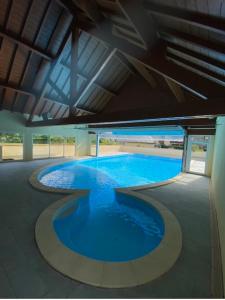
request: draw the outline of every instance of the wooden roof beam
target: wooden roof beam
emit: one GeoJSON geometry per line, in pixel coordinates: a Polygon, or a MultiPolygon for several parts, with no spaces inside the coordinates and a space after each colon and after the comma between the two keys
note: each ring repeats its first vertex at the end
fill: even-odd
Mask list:
{"type": "Polygon", "coordinates": [[[146,50],[150,47],[152,46],[156,39],[156,27],[153,19],[149,14],[148,16],[146,12],[142,5],[142,1],[140,0],[116,0],[117,5],[118,5],[123,13],[129,21],[139,38],[142,42],[146,50]]]}
{"type": "Polygon", "coordinates": [[[29,89],[23,88],[19,88],[16,86],[12,84],[0,82],[0,88],[7,89],[11,90],[11,91],[26,95],[27,96],[29,96],[35,99],[36,99],[36,97],[33,92],[29,89]]]}
{"type": "Polygon", "coordinates": [[[116,123],[118,124],[109,123],[102,125],[89,125],[88,127],[92,129],[96,128],[103,128],[101,129],[108,128],[123,128],[138,127],[159,126],[181,126],[202,127],[206,127],[215,128],[216,120],[216,118],[194,118],[190,119],[186,118],[188,119],[179,119],[169,120],[159,121],[161,120],[155,121],[150,121],[146,122],[142,121],[143,122],[123,123],[116,123]]]}
{"type": "Polygon", "coordinates": [[[79,37],[79,32],[77,20],[76,18],[73,23],[72,29],[71,44],[71,53],[70,72],[70,88],[69,101],[69,105],[71,105],[72,107],[73,100],[76,96],[78,93],[77,85],[78,71],[78,57],[79,37]]]}
{"type": "MultiPolygon", "coordinates": [[[[93,26],[93,24],[89,22],[82,22],[82,20],[79,20],[79,25],[80,29],[88,33],[93,36],[97,39],[109,45],[114,48],[117,48],[123,52],[124,52],[132,56],[139,57],[143,57],[146,55],[147,51],[141,47],[130,43],[130,42],[122,38],[120,38],[112,34],[112,30],[113,26],[112,22],[107,19],[102,23],[97,24],[99,25],[93,26]]],[[[156,38],[154,33],[154,36],[151,38],[153,42],[151,48],[155,45],[156,42],[156,38]]]]}
{"type": "MultiPolygon", "coordinates": [[[[37,96],[33,90],[24,88],[18,87],[12,84],[0,82],[0,88],[12,90],[13,91],[22,94],[32,97],[36,100],[37,98],[37,96]]],[[[43,96],[42,98],[48,101],[52,101],[51,102],[60,104],[68,106],[68,103],[65,103],[63,99],[61,102],[61,99],[52,99],[46,96],[43,96]]],[[[90,113],[91,114],[97,113],[88,110],[85,110],[85,111],[90,113]]],[[[77,107],[77,109],[82,110],[80,109],[84,110],[85,109],[81,108],[77,107]]]]}
{"type": "Polygon", "coordinates": [[[45,122],[28,122],[27,126],[33,127],[46,126],[60,125],[73,124],[102,124],[115,123],[130,122],[132,123],[136,121],[160,121],[165,121],[184,118],[188,117],[190,118],[194,117],[199,118],[199,116],[207,117],[212,116],[225,115],[225,102],[224,98],[215,99],[217,98],[211,100],[198,102],[198,104],[193,105],[193,101],[180,104],[166,105],[154,108],[152,107],[141,109],[122,111],[118,111],[111,113],[100,113],[93,115],[89,116],[71,117],[63,119],[52,120],[45,122]]]}
{"type": "MultiPolygon", "coordinates": [[[[110,88],[106,86],[104,86],[99,82],[94,82],[93,85],[94,85],[100,89],[112,95],[112,96],[116,96],[118,94],[114,91],[110,90],[110,88]]],[[[90,78],[88,78],[86,74],[85,76],[81,71],[80,69],[77,74],[77,76],[85,80],[90,80],[90,78]]],[[[66,68],[70,68],[68,64],[61,62],[61,65],[66,68]]]]}
{"type": "MultiPolygon", "coordinates": [[[[195,62],[193,62],[186,57],[182,57],[180,56],[176,53],[168,52],[167,55],[167,59],[176,64],[183,67],[184,69],[189,70],[194,74],[200,75],[200,77],[204,78],[213,84],[217,84],[217,92],[221,93],[221,94],[225,92],[225,77],[222,75],[216,73],[205,67],[200,64],[198,64],[195,62]]],[[[213,93],[216,93],[216,89],[215,92],[213,93]]]]}
{"type": "Polygon", "coordinates": [[[205,14],[198,12],[191,11],[186,9],[185,10],[181,8],[164,5],[162,5],[150,2],[145,0],[143,4],[145,9],[152,13],[163,16],[169,17],[180,21],[189,24],[206,29],[212,31],[220,33],[225,34],[225,23],[222,18],[215,16],[205,14]]]}
{"type": "Polygon", "coordinates": [[[221,97],[224,93],[224,87],[222,87],[217,83],[212,81],[207,78],[198,75],[192,70],[186,69],[166,59],[167,55],[166,51],[167,49],[166,44],[160,41],[158,45],[154,49],[150,55],[144,60],[144,64],[145,64],[147,68],[154,71],[162,76],[170,79],[182,87],[204,100],[211,97],[221,97]]]}
{"type": "Polygon", "coordinates": [[[35,112],[35,110],[38,104],[44,96],[46,92],[47,88],[47,84],[54,69],[60,62],[61,59],[63,55],[63,51],[70,37],[73,24],[73,19],[69,27],[59,48],[56,56],[52,62],[48,70],[46,77],[44,86],[41,91],[40,91],[36,101],[33,106],[29,117],[29,121],[32,121],[33,116],[35,112]]]}
{"type": "Polygon", "coordinates": [[[206,49],[211,52],[216,52],[217,56],[219,57],[220,55],[225,56],[225,48],[221,45],[214,42],[212,43],[211,41],[203,39],[199,37],[175,30],[174,29],[164,28],[160,27],[162,28],[159,28],[159,34],[161,38],[169,42],[174,43],[176,44],[178,39],[179,40],[185,42],[187,42],[192,45],[198,46],[206,49]]]}
{"type": "Polygon", "coordinates": [[[104,19],[104,18],[99,9],[95,1],[85,0],[73,0],[75,1],[69,0],[56,0],[59,5],[66,9],[74,16],[76,17],[78,8],[84,11],[90,20],[92,20],[97,26],[99,22],[100,24],[104,19]]]}
{"type": "Polygon", "coordinates": [[[74,0],[75,4],[86,13],[86,14],[93,22],[97,24],[97,25],[103,21],[104,21],[104,18],[100,11],[96,2],[96,1],[85,0],[79,1],[81,0],[74,0]]]}
{"type": "Polygon", "coordinates": [[[208,78],[201,77],[189,70],[183,68],[175,64],[170,61],[166,60],[166,43],[160,40],[156,46],[149,51],[144,50],[128,43],[128,44],[123,40],[119,40],[113,36],[110,31],[103,32],[97,28],[90,28],[87,24],[83,24],[79,23],[80,28],[85,31],[106,43],[119,50],[130,59],[136,60],[140,62],[148,68],[153,71],[154,71],[162,76],[170,79],[179,85],[200,98],[205,100],[209,97],[219,97],[224,95],[224,90],[217,84],[207,79],[208,78]]]}
{"type": "Polygon", "coordinates": [[[218,68],[222,70],[225,70],[225,63],[216,59],[213,58],[205,55],[201,53],[188,49],[179,45],[178,45],[168,42],[167,46],[167,50],[171,51],[175,50],[175,53],[179,53],[188,57],[190,57],[190,59],[192,62],[194,58],[195,59],[201,63],[202,65],[206,64],[213,67],[218,68]]]}
{"type": "Polygon", "coordinates": [[[179,103],[185,102],[185,97],[181,87],[168,78],[165,78],[165,80],[172,93],[173,93],[179,103]]]}
{"type": "MultiPolygon", "coordinates": [[[[0,82],[0,88],[12,90],[13,91],[24,95],[29,96],[35,99],[37,98],[34,92],[30,89],[21,88],[11,84],[7,84],[0,82]]],[[[50,101],[54,103],[59,103],[63,105],[68,106],[68,104],[56,99],[53,99],[43,96],[43,98],[45,101],[43,105],[42,110],[43,110],[46,105],[46,101],[50,101]]],[[[77,107],[77,109],[85,112],[89,114],[95,114],[96,112],[85,109],[81,107],[77,107]]]]}
{"type": "Polygon", "coordinates": [[[85,113],[91,115],[96,114],[96,112],[92,111],[89,110],[81,107],[76,107],[77,110],[85,113]]]}
{"type": "Polygon", "coordinates": [[[140,75],[141,76],[148,82],[153,89],[156,88],[157,84],[157,83],[152,74],[151,75],[147,68],[146,70],[146,68],[145,65],[141,64],[139,61],[135,60],[134,60],[130,57],[126,57],[125,55],[125,59],[126,59],[130,62],[140,75]]]}
{"type": "Polygon", "coordinates": [[[82,98],[90,88],[92,85],[98,78],[104,69],[105,69],[115,53],[116,53],[117,49],[112,49],[114,50],[108,50],[108,54],[105,60],[99,68],[93,77],[89,80],[87,82],[84,88],[78,96],[73,100],[73,104],[72,104],[75,108],[78,105],[82,98]]]}
{"type": "Polygon", "coordinates": [[[14,34],[10,32],[10,33],[4,30],[0,27],[0,37],[6,38],[7,39],[21,47],[25,48],[28,50],[49,61],[51,61],[53,58],[50,54],[45,51],[38,48],[39,47],[34,46],[26,41],[25,41],[18,37],[14,34]]]}

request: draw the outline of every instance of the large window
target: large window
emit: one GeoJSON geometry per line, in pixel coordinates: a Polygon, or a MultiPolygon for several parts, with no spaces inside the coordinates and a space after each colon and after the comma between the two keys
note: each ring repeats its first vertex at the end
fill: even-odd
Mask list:
{"type": "Polygon", "coordinates": [[[124,153],[124,152],[129,153],[137,153],[149,155],[163,156],[167,157],[178,158],[182,158],[183,152],[183,136],[181,135],[174,136],[170,135],[165,136],[149,135],[115,135],[107,136],[106,134],[101,136],[100,140],[99,149],[100,147],[99,155],[110,155],[124,153]]]}
{"type": "Polygon", "coordinates": [[[0,133],[0,148],[1,146],[0,153],[0,159],[5,160],[22,160],[23,158],[23,137],[21,134],[15,133],[14,134],[8,133],[0,133]]]}
{"type": "Polygon", "coordinates": [[[96,139],[97,141],[96,136],[96,134],[90,134],[90,145],[91,143],[90,151],[90,155],[92,156],[96,156],[96,139]]]}
{"type": "Polygon", "coordinates": [[[107,155],[119,153],[123,151],[122,148],[123,143],[116,139],[106,138],[104,137],[99,139],[99,154],[102,155],[107,155]]]}
{"type": "Polygon", "coordinates": [[[36,159],[40,158],[59,157],[74,157],[75,155],[75,137],[50,136],[44,135],[33,135],[33,158],[36,159]]]}
{"type": "Polygon", "coordinates": [[[75,154],[75,137],[65,137],[64,142],[64,156],[67,157],[71,157],[75,156],[76,152],[75,154]]]}
{"type": "Polygon", "coordinates": [[[50,136],[50,157],[60,157],[64,156],[64,138],[60,136],[50,136]]]}
{"type": "Polygon", "coordinates": [[[34,159],[43,158],[48,158],[50,155],[49,141],[49,137],[46,135],[33,135],[33,157],[34,159]]]}

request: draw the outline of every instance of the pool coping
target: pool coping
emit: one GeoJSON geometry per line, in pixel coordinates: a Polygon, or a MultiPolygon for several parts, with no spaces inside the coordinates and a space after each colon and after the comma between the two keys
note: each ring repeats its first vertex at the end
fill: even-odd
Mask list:
{"type": "Polygon", "coordinates": [[[40,251],[47,262],[56,270],[73,279],[95,286],[107,288],[118,288],[131,287],[141,285],[157,278],[167,272],[173,266],[180,254],[182,246],[182,234],[180,226],[176,218],[173,213],[169,211],[166,207],[151,197],[137,192],[127,191],[120,192],[140,199],[152,205],[159,212],[163,219],[165,227],[165,233],[161,242],[153,251],[142,257],[125,262],[111,262],[99,261],[79,254],[63,245],[56,235],[53,225],[53,221],[59,213],[64,213],[68,210],[75,209],[78,199],[88,192],[80,191],[69,196],[67,196],[53,203],[42,212],[37,221],[35,229],[35,238],[40,251]]]}
{"type": "Polygon", "coordinates": [[[67,159],[60,162],[49,163],[35,170],[32,174],[29,179],[30,184],[35,188],[43,191],[64,194],[68,195],[55,202],[46,208],[40,215],[36,223],[35,230],[35,238],[40,251],[45,260],[55,269],[70,278],[95,286],[107,288],[118,288],[131,287],[141,285],[157,278],[167,272],[173,266],[180,254],[182,246],[182,233],[179,223],[173,213],[168,210],[165,206],[149,196],[139,193],[137,191],[151,188],[155,188],[175,182],[183,177],[184,173],[180,173],[175,177],[168,180],[157,183],[125,188],[116,188],[115,191],[138,198],[152,205],[162,216],[165,226],[165,234],[158,247],[148,254],[140,258],[126,262],[108,262],[100,261],[83,256],[68,248],[58,239],[53,226],[53,222],[54,218],[58,213],[71,207],[74,209],[79,198],[89,193],[90,189],[65,189],[49,187],[41,183],[38,179],[39,173],[48,167],[54,166],[66,162],[72,161],[75,159],[67,159]]]}

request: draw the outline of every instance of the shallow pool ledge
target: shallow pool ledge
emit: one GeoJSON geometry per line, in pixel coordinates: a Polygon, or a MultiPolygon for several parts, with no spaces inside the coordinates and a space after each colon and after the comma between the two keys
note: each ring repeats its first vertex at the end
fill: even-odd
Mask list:
{"type": "Polygon", "coordinates": [[[182,246],[182,235],[180,226],[175,216],[163,205],[151,197],[137,193],[138,192],[127,191],[126,194],[137,197],[153,206],[161,215],[163,219],[165,227],[165,233],[160,245],[151,252],[143,257],[125,262],[108,262],[96,260],[81,255],[64,246],[57,237],[53,226],[53,222],[57,215],[73,207],[76,209],[76,205],[80,195],[73,194],[55,202],[42,212],[37,221],[35,229],[35,236],[37,244],[43,256],[50,265],[57,270],[70,278],[95,286],[109,288],[118,288],[131,287],[143,284],[155,279],[168,271],[173,266],[180,254],[182,246]]]}

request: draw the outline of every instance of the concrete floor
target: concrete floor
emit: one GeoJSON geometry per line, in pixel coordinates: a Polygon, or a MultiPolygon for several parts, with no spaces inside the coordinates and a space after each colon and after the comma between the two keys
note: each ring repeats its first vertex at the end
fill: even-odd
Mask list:
{"type": "Polygon", "coordinates": [[[183,236],[183,246],[181,255],[172,269],[161,277],[147,284],[138,287],[126,289],[105,289],[92,287],[69,279],[57,272],[48,265],[40,255],[34,240],[34,231],[35,223],[41,211],[51,203],[61,198],[61,194],[51,194],[35,190],[27,183],[32,171],[53,160],[42,160],[30,162],[16,162],[0,164],[0,189],[1,193],[0,202],[0,298],[7,298],[11,297],[24,298],[116,298],[211,298],[211,248],[208,189],[208,178],[188,174],[181,180],[172,184],[151,190],[141,191],[152,196],[165,205],[175,214],[181,225],[183,236]]]}

